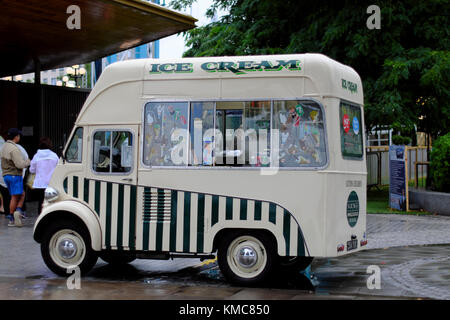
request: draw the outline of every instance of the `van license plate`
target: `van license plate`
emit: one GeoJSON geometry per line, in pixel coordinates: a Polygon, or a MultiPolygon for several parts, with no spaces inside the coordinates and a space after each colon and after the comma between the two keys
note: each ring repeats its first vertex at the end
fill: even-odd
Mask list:
{"type": "Polygon", "coordinates": [[[357,239],[352,239],[354,240],[347,241],[347,251],[349,251],[357,248],[358,244],[358,243],[357,239]]]}

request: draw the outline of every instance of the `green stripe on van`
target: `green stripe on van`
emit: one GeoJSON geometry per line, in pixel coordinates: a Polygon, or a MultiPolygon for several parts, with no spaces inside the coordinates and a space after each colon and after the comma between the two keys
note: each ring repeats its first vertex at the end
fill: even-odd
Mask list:
{"type": "MultiPolygon", "coordinates": [[[[142,245],[144,251],[149,249],[149,233],[150,225],[149,218],[147,219],[146,220],[144,216],[143,226],[142,245]]],[[[148,206],[148,213],[150,216],[150,207],[151,195],[151,191],[149,187],[145,187],[144,190],[144,213],[146,210],[146,206],[148,206]],[[147,202],[149,203],[147,205],[146,201],[147,202]]]]}
{"type": "Polygon", "coordinates": [[[79,181],[78,176],[73,176],[73,197],[78,198],[78,183],[79,181]]]}
{"type": "Polygon", "coordinates": [[[85,178],[84,178],[83,195],[83,200],[87,203],[89,203],[89,180],[85,178]]]}
{"type": "Polygon", "coordinates": [[[119,184],[118,189],[118,202],[117,223],[117,245],[118,249],[122,249],[123,228],[124,208],[124,186],[123,184],[119,184]]]}
{"type": "Polygon", "coordinates": [[[204,252],[204,217],[205,199],[205,195],[203,194],[198,194],[197,222],[197,252],[202,253],[204,252]]]}
{"type": "Polygon", "coordinates": [[[305,256],[305,250],[303,236],[300,227],[297,230],[298,234],[297,249],[297,255],[300,256],[305,256]]]}
{"type": "Polygon", "coordinates": [[[276,205],[272,203],[270,203],[269,206],[269,222],[273,222],[271,223],[276,224],[276,205]]]}
{"type": "Polygon", "coordinates": [[[130,188],[130,214],[129,235],[129,246],[130,250],[134,250],[136,245],[135,244],[135,227],[136,215],[137,187],[132,185],[130,188]]]}
{"type": "Polygon", "coordinates": [[[245,199],[241,199],[240,202],[240,220],[247,220],[247,200],[245,199]]]}
{"type": "Polygon", "coordinates": [[[97,214],[100,216],[100,200],[101,182],[99,181],[95,181],[95,199],[94,208],[97,214]]]}
{"type": "Polygon", "coordinates": [[[163,235],[163,229],[164,223],[163,219],[164,213],[164,202],[165,196],[164,189],[158,189],[157,196],[158,203],[157,206],[157,213],[158,211],[156,230],[156,251],[161,251],[162,249],[163,235]]]}
{"type": "Polygon", "coordinates": [[[229,197],[226,197],[226,220],[232,220],[233,218],[233,198],[229,197]]]}
{"type": "Polygon", "coordinates": [[[110,248],[111,244],[111,225],[112,205],[112,183],[107,183],[106,202],[106,212],[105,233],[105,244],[106,248],[110,248]]]}
{"type": "Polygon", "coordinates": [[[68,193],[68,178],[66,177],[63,181],[63,186],[65,193],[68,193]]]}
{"type": "Polygon", "coordinates": [[[171,194],[171,217],[169,245],[169,250],[173,252],[174,251],[176,250],[176,235],[177,215],[177,204],[178,192],[172,189],[171,194]]]}
{"type": "Polygon", "coordinates": [[[212,205],[211,216],[212,214],[211,221],[211,227],[218,222],[219,214],[219,196],[215,195],[213,195],[212,198],[212,205]]]}
{"type": "Polygon", "coordinates": [[[191,198],[191,193],[189,192],[185,192],[184,195],[184,210],[183,231],[183,251],[185,252],[189,252],[190,244],[190,218],[191,198]]]}
{"type": "Polygon", "coordinates": [[[286,210],[283,210],[283,234],[285,239],[286,249],[286,256],[289,256],[290,248],[290,221],[291,217],[290,213],[286,210]]]}
{"type": "Polygon", "coordinates": [[[262,205],[261,201],[255,201],[254,206],[254,220],[256,221],[260,221],[262,218],[262,208],[261,210],[262,205]]]}

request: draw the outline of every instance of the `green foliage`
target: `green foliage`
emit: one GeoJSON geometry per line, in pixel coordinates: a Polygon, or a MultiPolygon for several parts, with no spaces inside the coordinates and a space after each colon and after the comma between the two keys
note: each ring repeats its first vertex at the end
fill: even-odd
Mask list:
{"type": "Polygon", "coordinates": [[[393,137],[392,135],[392,141],[394,145],[408,145],[411,141],[412,140],[408,137],[406,137],[398,135],[394,135],[393,137]]]}
{"type": "MultiPolygon", "coordinates": [[[[215,56],[315,52],[319,52],[353,67],[362,78],[365,96],[365,115],[366,129],[379,125],[401,125],[409,130],[415,127],[436,137],[450,131],[450,30],[448,0],[402,1],[380,0],[375,3],[381,8],[381,29],[369,30],[365,24],[370,15],[365,12],[374,1],[364,0],[327,1],[319,0],[214,0],[207,14],[211,17],[217,9],[228,9],[229,13],[218,21],[185,33],[187,44],[190,48],[183,56],[215,56]]],[[[173,0],[174,7],[180,9],[197,0],[173,0]]]]}
{"type": "Polygon", "coordinates": [[[438,138],[433,144],[432,151],[430,157],[431,159],[430,168],[432,180],[432,184],[436,190],[444,192],[450,192],[450,133],[445,135],[438,138]]]}

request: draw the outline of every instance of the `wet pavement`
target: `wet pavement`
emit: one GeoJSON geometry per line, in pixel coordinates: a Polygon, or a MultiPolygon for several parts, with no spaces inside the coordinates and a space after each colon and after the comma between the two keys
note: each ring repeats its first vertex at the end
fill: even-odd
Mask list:
{"type": "MultiPolygon", "coordinates": [[[[327,259],[315,259],[310,268],[295,276],[273,279],[271,283],[259,288],[245,288],[232,286],[225,281],[221,274],[216,262],[212,260],[201,262],[197,259],[153,260],[137,260],[121,268],[114,268],[99,259],[97,264],[89,274],[81,279],[81,289],[69,289],[66,279],[55,275],[45,265],[40,254],[40,246],[31,238],[35,216],[25,220],[22,228],[7,227],[7,220],[0,215],[0,299],[57,300],[77,299],[88,300],[133,300],[137,299],[166,300],[220,300],[224,299],[237,300],[354,299],[450,299],[450,217],[430,216],[383,215],[369,215],[367,220],[368,250],[337,258],[327,259]],[[373,274],[368,266],[377,266],[381,272],[380,289],[368,289],[369,277],[373,274]]],[[[32,214],[35,210],[35,203],[30,203],[28,212],[32,214]]]]}

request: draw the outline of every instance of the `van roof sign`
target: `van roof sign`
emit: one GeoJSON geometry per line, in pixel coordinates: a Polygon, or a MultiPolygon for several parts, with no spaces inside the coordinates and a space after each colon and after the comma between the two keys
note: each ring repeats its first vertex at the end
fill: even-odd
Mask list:
{"type": "MultiPolygon", "coordinates": [[[[297,71],[301,70],[301,61],[294,59],[289,60],[256,60],[220,61],[208,61],[201,64],[199,69],[203,71],[211,73],[214,72],[231,72],[237,75],[245,74],[249,72],[260,71],[280,71],[284,69],[291,71],[297,71]]],[[[190,73],[194,72],[194,63],[152,63],[149,67],[149,74],[175,73],[190,73]]]]}

